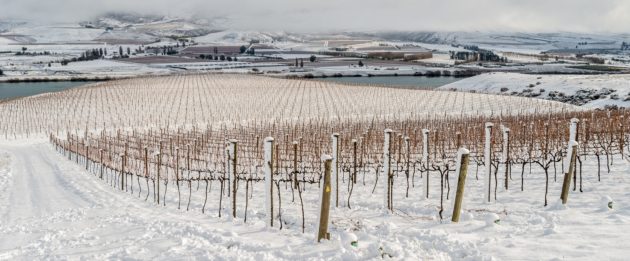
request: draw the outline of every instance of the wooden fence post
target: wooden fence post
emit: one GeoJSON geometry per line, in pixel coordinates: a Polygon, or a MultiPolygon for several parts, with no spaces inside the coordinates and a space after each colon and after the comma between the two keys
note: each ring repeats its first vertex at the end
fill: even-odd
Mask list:
{"type": "Polygon", "coordinates": [[[273,227],[274,220],[273,211],[273,150],[274,140],[271,136],[264,139],[264,160],[265,184],[264,188],[265,192],[265,211],[267,215],[267,221],[266,223],[268,227],[273,227]]]}
{"type": "Polygon", "coordinates": [[[563,205],[567,203],[570,184],[574,170],[575,170],[576,158],[577,154],[578,144],[576,141],[573,140],[569,142],[569,147],[570,149],[569,154],[570,160],[568,172],[566,172],[564,177],[561,196],[562,201],[563,205]]]}
{"type": "Polygon", "coordinates": [[[469,162],[469,157],[470,151],[464,148],[460,148],[458,154],[458,159],[459,163],[458,166],[458,181],[456,195],[453,212],[452,218],[452,222],[459,222],[461,211],[462,201],[464,196],[464,192],[467,173],[469,162]]]}
{"type": "Polygon", "coordinates": [[[329,214],[330,208],[331,186],[331,172],[333,157],[326,155],[322,156],[322,161],[324,161],[324,171],[323,184],[320,196],[321,201],[318,222],[319,226],[318,229],[317,242],[319,242],[323,239],[330,239],[330,235],[328,232],[329,214]]]}

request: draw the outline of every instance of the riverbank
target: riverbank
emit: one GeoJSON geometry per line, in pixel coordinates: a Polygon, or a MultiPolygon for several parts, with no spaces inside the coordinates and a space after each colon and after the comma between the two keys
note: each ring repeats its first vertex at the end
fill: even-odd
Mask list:
{"type": "Polygon", "coordinates": [[[5,83],[18,83],[41,82],[95,82],[134,78],[129,76],[94,76],[90,75],[74,76],[30,76],[0,76],[0,82],[5,83]]]}

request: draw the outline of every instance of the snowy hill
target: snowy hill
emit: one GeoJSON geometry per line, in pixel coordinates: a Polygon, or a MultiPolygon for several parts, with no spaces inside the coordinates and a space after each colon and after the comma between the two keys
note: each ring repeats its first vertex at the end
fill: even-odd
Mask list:
{"type": "Polygon", "coordinates": [[[605,75],[538,75],[511,73],[488,73],[469,78],[437,88],[443,90],[454,90],[470,92],[492,93],[519,96],[534,97],[559,101],[592,108],[603,108],[609,105],[614,105],[622,107],[630,107],[630,75],[625,74],[605,75]]]}
{"type": "Polygon", "coordinates": [[[93,27],[103,29],[122,29],[142,34],[147,34],[155,36],[166,37],[174,36],[183,37],[192,37],[205,35],[215,31],[217,26],[213,22],[203,19],[186,19],[177,17],[173,17],[153,15],[143,15],[132,13],[109,13],[90,21],[80,22],[84,26],[93,27]]]}
{"type": "Polygon", "coordinates": [[[544,51],[562,49],[582,49],[619,49],[622,42],[626,42],[630,41],[630,36],[623,34],[591,34],[563,32],[555,33],[521,33],[517,32],[513,33],[491,32],[374,32],[354,35],[362,35],[380,37],[385,39],[440,44],[476,45],[482,48],[503,51],[513,51],[538,53],[544,51]],[[586,45],[577,45],[581,42],[586,42],[586,45]]]}

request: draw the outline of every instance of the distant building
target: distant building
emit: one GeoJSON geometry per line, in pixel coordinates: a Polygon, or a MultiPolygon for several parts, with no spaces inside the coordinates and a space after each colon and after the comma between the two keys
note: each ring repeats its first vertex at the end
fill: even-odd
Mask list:
{"type": "Polygon", "coordinates": [[[237,55],[241,53],[241,46],[215,46],[192,46],[184,49],[179,53],[186,56],[197,57],[200,55],[223,55],[230,56],[237,55]]]}
{"type": "Polygon", "coordinates": [[[418,47],[407,47],[385,46],[372,46],[374,47],[357,48],[355,52],[362,54],[369,58],[386,59],[418,60],[432,58],[433,54],[431,50],[426,49],[418,47]]]}

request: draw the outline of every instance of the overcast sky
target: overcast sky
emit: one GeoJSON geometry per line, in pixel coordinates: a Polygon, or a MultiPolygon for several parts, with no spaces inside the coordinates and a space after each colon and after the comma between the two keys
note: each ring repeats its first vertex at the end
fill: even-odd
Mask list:
{"type": "Polygon", "coordinates": [[[85,20],[107,11],[130,11],[142,13],[170,14],[174,16],[229,17],[230,27],[237,29],[302,31],[375,30],[446,30],[450,31],[467,30],[524,31],[630,32],[630,0],[97,0],[0,0],[0,18],[10,18],[33,19],[45,22],[69,22],[85,20]]]}

